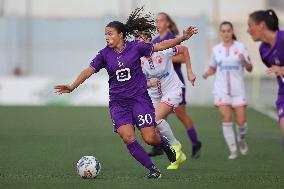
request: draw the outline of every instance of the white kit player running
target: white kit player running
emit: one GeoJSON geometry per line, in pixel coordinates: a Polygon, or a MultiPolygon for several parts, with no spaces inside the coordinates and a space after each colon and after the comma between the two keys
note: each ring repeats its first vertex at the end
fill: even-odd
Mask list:
{"type": "MultiPolygon", "coordinates": [[[[191,69],[189,53],[187,48],[183,46],[178,46],[154,53],[148,57],[142,57],[141,62],[142,68],[148,80],[148,92],[151,98],[153,104],[155,108],[157,127],[161,134],[168,138],[170,145],[174,148],[176,152],[178,157],[176,162],[170,164],[167,169],[177,169],[182,162],[186,160],[186,156],[181,150],[181,146],[180,142],[176,139],[172,131],[170,126],[166,120],[168,115],[173,112],[174,108],[177,107],[182,100],[182,89],[184,85],[180,80],[175,71],[173,66],[172,59],[175,59],[175,61],[180,60],[180,62],[186,62],[188,77],[192,84],[193,85],[196,78],[191,69]],[[172,56],[177,55],[174,57],[172,56]]],[[[140,33],[137,39],[147,42],[151,41],[151,33],[140,33]]]]}
{"type": "Polygon", "coordinates": [[[229,159],[235,159],[237,156],[237,146],[235,140],[235,135],[233,130],[232,117],[232,111],[234,111],[236,118],[237,139],[239,143],[240,151],[241,155],[246,155],[248,151],[248,147],[245,138],[247,133],[246,112],[247,99],[246,99],[244,83],[244,67],[247,71],[251,72],[253,68],[247,51],[244,45],[236,40],[236,38],[233,32],[233,25],[227,21],[220,24],[220,33],[222,40],[222,42],[214,47],[210,61],[208,70],[202,75],[205,79],[216,72],[213,94],[214,94],[214,105],[219,108],[222,120],[223,135],[230,151],[229,159]]]}

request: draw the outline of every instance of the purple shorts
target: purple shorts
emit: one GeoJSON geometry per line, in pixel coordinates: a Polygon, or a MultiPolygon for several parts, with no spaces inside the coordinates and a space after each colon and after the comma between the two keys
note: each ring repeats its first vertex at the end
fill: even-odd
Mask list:
{"type": "Polygon", "coordinates": [[[152,102],[147,92],[144,94],[131,99],[123,100],[114,100],[110,101],[109,106],[111,118],[113,123],[115,133],[120,126],[128,124],[135,125],[139,130],[142,128],[146,127],[155,126],[156,125],[155,118],[155,110],[153,106],[152,102]]]}
{"type": "Polygon", "coordinates": [[[280,119],[284,117],[284,96],[278,96],[278,98],[276,102],[276,106],[279,120],[280,122],[280,119]]]}

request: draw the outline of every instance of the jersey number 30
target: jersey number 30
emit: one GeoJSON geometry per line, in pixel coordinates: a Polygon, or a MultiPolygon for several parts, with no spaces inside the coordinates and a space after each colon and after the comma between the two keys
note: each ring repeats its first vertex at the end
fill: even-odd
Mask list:
{"type": "Polygon", "coordinates": [[[126,81],[131,79],[130,70],[129,68],[123,68],[125,69],[121,69],[116,71],[117,79],[119,81],[126,81]]]}
{"type": "Polygon", "coordinates": [[[141,126],[145,124],[145,123],[150,124],[154,123],[153,122],[153,119],[151,115],[152,114],[146,114],[143,116],[144,115],[139,115],[138,117],[139,121],[138,119],[139,124],[138,122],[139,126],[141,126]]]}

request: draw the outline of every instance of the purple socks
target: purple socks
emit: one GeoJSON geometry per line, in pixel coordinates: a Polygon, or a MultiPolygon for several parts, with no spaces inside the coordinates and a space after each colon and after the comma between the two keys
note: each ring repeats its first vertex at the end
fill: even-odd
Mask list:
{"type": "Polygon", "coordinates": [[[128,150],[131,155],[145,167],[150,170],[157,169],[155,165],[153,163],[144,149],[137,141],[138,140],[134,140],[133,142],[127,145],[128,150]]]}
{"type": "Polygon", "coordinates": [[[189,137],[190,138],[192,145],[196,145],[198,142],[197,134],[194,127],[193,127],[189,129],[187,129],[188,138],[189,137]]]}

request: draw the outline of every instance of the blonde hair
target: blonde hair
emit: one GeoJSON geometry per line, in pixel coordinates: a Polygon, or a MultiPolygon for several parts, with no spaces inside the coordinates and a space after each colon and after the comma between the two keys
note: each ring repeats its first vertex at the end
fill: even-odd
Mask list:
{"type": "Polygon", "coordinates": [[[171,32],[172,33],[175,35],[178,35],[179,33],[179,31],[176,25],[176,24],[168,14],[164,12],[160,12],[159,14],[158,12],[158,15],[162,15],[166,17],[167,21],[169,22],[169,26],[168,28],[171,32]]]}

